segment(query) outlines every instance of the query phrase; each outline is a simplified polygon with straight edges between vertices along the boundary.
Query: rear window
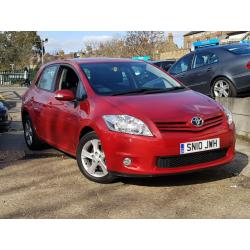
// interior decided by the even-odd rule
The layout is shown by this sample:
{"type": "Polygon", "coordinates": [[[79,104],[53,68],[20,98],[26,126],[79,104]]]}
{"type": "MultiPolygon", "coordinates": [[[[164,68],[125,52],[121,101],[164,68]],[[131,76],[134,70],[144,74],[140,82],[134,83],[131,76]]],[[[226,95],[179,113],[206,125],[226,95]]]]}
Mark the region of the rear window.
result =
{"type": "Polygon", "coordinates": [[[228,51],[238,55],[247,54],[249,54],[250,52],[250,46],[238,47],[238,46],[236,47],[232,47],[226,50],[228,50],[228,51]]]}

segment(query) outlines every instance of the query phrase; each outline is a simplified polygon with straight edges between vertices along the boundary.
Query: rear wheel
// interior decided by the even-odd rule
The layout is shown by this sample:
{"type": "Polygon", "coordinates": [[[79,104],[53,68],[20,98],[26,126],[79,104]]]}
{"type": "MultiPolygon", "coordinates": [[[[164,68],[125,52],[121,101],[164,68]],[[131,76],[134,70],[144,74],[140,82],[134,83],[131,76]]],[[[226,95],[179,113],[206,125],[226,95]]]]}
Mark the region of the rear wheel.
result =
{"type": "Polygon", "coordinates": [[[77,159],[78,165],[82,173],[89,179],[95,182],[102,183],[110,183],[114,180],[114,176],[108,172],[105,159],[105,155],[102,147],[100,139],[98,137],[95,132],[91,132],[82,137],[79,143],[77,151],[77,159]]]}
{"type": "Polygon", "coordinates": [[[232,82],[226,78],[222,77],[218,78],[214,81],[214,82],[211,89],[211,93],[212,97],[233,97],[237,96],[237,92],[232,82]]]}
{"type": "Polygon", "coordinates": [[[24,136],[26,144],[27,145],[29,149],[34,150],[41,149],[43,145],[43,143],[37,136],[32,123],[31,118],[30,120],[29,116],[25,116],[23,122],[24,132],[24,136]]]}

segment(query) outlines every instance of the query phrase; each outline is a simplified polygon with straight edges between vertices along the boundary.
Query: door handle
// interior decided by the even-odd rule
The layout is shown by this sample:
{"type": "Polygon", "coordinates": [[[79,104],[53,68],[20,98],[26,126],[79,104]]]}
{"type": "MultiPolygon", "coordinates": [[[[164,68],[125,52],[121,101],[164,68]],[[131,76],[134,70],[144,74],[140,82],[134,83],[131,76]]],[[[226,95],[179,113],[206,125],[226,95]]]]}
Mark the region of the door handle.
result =
{"type": "Polygon", "coordinates": [[[207,72],[211,71],[213,69],[211,68],[207,68],[207,72]]]}
{"type": "Polygon", "coordinates": [[[180,77],[183,78],[185,77],[185,74],[181,74],[180,77]]]}

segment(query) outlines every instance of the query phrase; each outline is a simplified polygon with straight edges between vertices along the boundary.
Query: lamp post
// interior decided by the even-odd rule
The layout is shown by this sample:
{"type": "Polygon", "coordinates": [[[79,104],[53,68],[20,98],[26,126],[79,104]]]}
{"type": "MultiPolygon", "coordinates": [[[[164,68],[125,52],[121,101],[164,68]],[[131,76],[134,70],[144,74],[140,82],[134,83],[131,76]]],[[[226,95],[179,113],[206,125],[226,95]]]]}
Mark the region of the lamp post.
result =
{"type": "Polygon", "coordinates": [[[10,64],[10,65],[13,73],[14,69],[14,65],[16,64],[10,64]]]}
{"type": "Polygon", "coordinates": [[[48,41],[48,38],[43,39],[45,40],[41,40],[42,54],[42,59],[41,57],[42,61],[42,65],[44,62],[44,51],[45,51],[44,47],[45,43],[49,42],[48,41]]]}

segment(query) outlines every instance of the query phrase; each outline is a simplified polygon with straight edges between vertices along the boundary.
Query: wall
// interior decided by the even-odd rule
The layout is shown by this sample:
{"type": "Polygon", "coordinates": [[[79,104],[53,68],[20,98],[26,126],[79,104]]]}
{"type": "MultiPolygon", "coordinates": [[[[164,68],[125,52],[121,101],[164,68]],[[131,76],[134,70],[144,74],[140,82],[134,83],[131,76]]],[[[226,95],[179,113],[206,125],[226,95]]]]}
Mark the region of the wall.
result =
{"type": "Polygon", "coordinates": [[[236,128],[236,134],[246,139],[250,140],[250,97],[246,98],[217,98],[217,102],[218,101],[230,110],[233,114],[233,116],[236,128]]]}
{"type": "Polygon", "coordinates": [[[160,60],[169,59],[178,59],[183,56],[189,53],[191,51],[188,49],[176,49],[178,50],[173,50],[166,52],[160,54],[160,58],[159,58],[160,60]]]}
{"type": "Polygon", "coordinates": [[[202,32],[186,36],[184,36],[184,48],[191,48],[193,43],[194,42],[198,41],[211,39],[214,38],[218,38],[222,36],[223,35],[225,35],[229,32],[225,31],[204,31],[202,32]]]}

